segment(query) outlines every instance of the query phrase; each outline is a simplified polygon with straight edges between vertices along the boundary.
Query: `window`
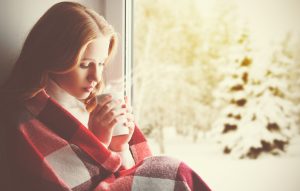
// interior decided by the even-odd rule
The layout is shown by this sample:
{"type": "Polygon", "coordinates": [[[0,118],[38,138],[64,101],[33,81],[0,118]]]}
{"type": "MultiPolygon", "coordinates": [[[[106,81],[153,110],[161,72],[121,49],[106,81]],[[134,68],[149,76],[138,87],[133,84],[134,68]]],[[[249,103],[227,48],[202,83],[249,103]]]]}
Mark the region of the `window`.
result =
{"type": "Polygon", "coordinates": [[[133,62],[133,99],[135,115],[141,128],[147,136],[155,153],[170,155],[185,161],[197,170],[200,174],[214,190],[283,190],[290,185],[290,190],[297,190],[296,170],[300,170],[300,165],[293,160],[299,160],[300,152],[292,149],[299,148],[300,110],[298,106],[300,102],[299,63],[300,40],[299,25],[296,18],[299,18],[300,3],[292,0],[285,1],[231,0],[227,1],[211,0],[191,0],[187,1],[173,0],[134,0],[134,25],[133,62]],[[268,177],[270,181],[259,184],[264,177],[268,177]],[[277,176],[283,172],[287,172],[279,180],[277,176]],[[285,159],[289,165],[281,165],[285,159]]]}

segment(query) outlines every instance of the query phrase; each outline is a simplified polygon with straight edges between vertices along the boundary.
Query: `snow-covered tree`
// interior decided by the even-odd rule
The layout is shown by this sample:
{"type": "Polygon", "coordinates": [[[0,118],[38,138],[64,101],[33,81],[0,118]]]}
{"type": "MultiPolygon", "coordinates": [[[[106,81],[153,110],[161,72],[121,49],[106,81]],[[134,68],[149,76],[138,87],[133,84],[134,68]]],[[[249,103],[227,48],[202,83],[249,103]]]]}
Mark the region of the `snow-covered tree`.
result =
{"type": "Polygon", "coordinates": [[[242,34],[237,40],[235,45],[230,49],[227,60],[228,63],[223,63],[219,69],[222,74],[223,78],[220,82],[218,87],[214,93],[215,101],[214,105],[220,112],[218,117],[213,125],[213,132],[214,134],[222,144],[223,149],[224,153],[230,153],[238,143],[236,143],[235,136],[241,127],[240,126],[243,115],[246,109],[245,105],[247,104],[249,93],[248,91],[249,87],[249,77],[250,67],[253,63],[253,57],[251,53],[251,50],[248,44],[249,42],[247,34],[242,34]]]}
{"type": "Polygon", "coordinates": [[[225,70],[226,78],[221,82],[219,87],[216,92],[216,107],[222,108],[219,117],[214,125],[214,132],[222,146],[224,153],[233,155],[240,158],[248,157],[249,158],[257,158],[262,152],[278,154],[284,150],[290,139],[295,132],[296,122],[296,118],[293,112],[293,104],[288,98],[288,93],[287,88],[288,82],[286,77],[288,65],[291,60],[285,58],[281,54],[281,61],[272,57],[258,55],[257,52],[251,51],[249,44],[250,40],[245,36],[241,39],[230,54],[233,58],[229,59],[233,63],[225,70]]]}

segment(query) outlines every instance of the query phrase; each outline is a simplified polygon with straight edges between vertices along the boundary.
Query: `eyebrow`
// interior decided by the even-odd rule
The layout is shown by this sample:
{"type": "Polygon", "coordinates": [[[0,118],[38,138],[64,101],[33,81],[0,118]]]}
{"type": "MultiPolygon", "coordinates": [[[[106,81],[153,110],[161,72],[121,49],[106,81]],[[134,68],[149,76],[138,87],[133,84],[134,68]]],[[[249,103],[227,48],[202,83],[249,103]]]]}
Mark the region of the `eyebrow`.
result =
{"type": "MultiPolygon", "coordinates": [[[[91,58],[84,58],[81,60],[87,61],[91,61],[96,62],[96,60],[91,58]]],[[[98,62],[100,63],[104,63],[106,61],[104,60],[102,61],[98,62]]]]}

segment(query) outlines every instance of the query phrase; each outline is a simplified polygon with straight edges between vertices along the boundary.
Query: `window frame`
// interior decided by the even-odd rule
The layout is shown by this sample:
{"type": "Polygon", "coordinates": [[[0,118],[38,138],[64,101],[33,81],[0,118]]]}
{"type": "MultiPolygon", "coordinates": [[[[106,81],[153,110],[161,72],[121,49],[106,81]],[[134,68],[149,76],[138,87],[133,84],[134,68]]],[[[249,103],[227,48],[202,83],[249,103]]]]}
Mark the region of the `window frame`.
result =
{"type": "Polygon", "coordinates": [[[124,93],[128,98],[130,103],[132,103],[133,95],[132,72],[132,66],[133,68],[132,59],[132,51],[133,33],[132,35],[133,23],[132,21],[133,17],[133,0],[105,0],[105,16],[108,21],[115,29],[119,36],[119,43],[117,52],[116,57],[111,63],[112,67],[108,69],[107,73],[105,77],[109,80],[115,80],[113,78],[118,79],[122,79],[122,83],[124,83],[124,93]],[[120,68],[115,69],[119,66],[120,68]],[[122,73],[119,71],[122,70],[122,73]]]}
{"type": "Polygon", "coordinates": [[[125,22],[124,20],[125,26],[125,51],[125,63],[124,67],[125,67],[124,73],[125,79],[125,89],[126,95],[131,100],[129,101],[133,101],[133,83],[132,79],[133,73],[132,74],[133,64],[133,50],[132,52],[133,38],[133,0],[125,0],[125,17],[124,15],[125,22]]]}

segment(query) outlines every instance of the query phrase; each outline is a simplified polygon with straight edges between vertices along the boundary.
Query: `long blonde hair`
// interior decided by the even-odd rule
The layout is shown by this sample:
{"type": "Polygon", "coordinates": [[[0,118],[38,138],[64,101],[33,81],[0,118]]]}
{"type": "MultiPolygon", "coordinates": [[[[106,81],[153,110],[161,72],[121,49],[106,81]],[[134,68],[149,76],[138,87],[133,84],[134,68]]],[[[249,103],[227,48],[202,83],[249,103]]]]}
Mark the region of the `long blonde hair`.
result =
{"type": "MultiPolygon", "coordinates": [[[[62,74],[68,72],[78,65],[81,57],[87,44],[92,40],[104,36],[110,36],[109,55],[106,61],[108,63],[116,49],[117,43],[117,36],[113,28],[104,18],[94,11],[78,3],[70,2],[61,2],[52,6],[38,21],[33,27],[26,39],[20,54],[16,62],[9,78],[2,88],[2,91],[9,97],[21,101],[31,98],[45,88],[50,73],[62,74]]],[[[95,106],[95,98],[96,90],[84,101],[89,111],[95,106]]],[[[100,81],[97,85],[96,91],[102,86],[100,81]]]]}

